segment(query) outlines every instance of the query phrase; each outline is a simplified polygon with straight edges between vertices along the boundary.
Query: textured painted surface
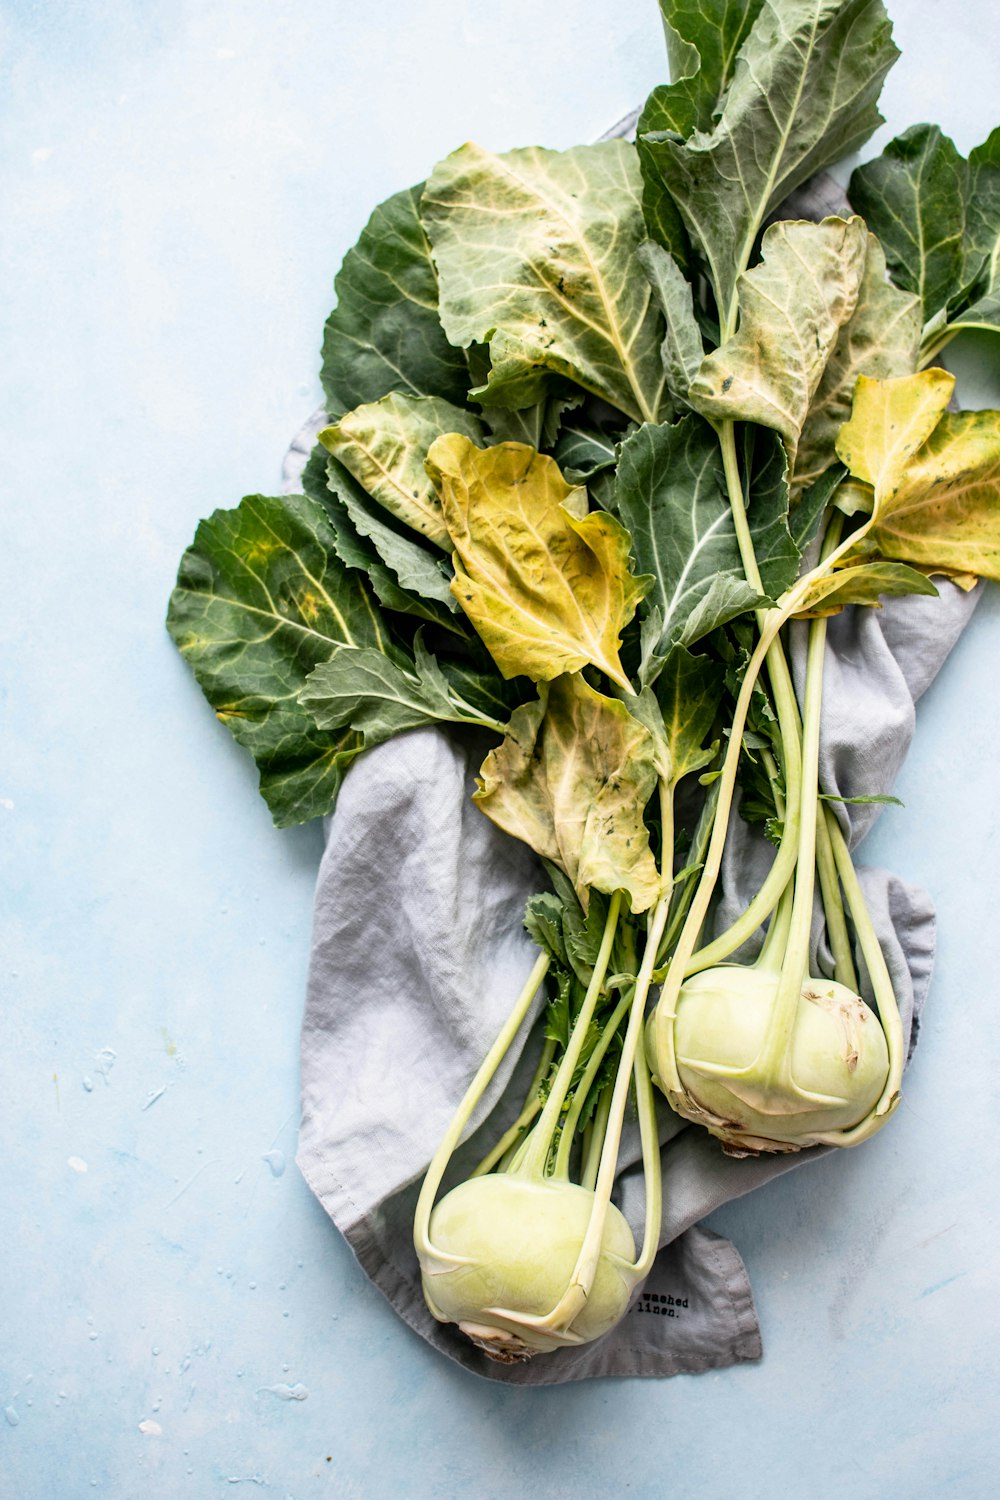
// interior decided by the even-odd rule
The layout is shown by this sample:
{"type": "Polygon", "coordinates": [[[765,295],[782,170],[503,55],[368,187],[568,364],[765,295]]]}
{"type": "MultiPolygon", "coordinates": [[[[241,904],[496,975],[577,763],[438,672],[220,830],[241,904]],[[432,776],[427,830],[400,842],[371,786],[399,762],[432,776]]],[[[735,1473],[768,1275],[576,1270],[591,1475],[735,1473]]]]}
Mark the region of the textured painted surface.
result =
{"type": "MultiPolygon", "coordinates": [[[[993,590],[924,706],[900,796],[869,842],[872,855],[935,891],[941,924],[939,968],[919,1054],[898,1120],[870,1146],[791,1175],[716,1217],[746,1255],[764,1327],[764,1364],[701,1378],[520,1393],[485,1385],[449,1367],[411,1336],[364,1280],[294,1169],[298,1037],[318,831],[273,832],[247,760],[212,718],[164,634],[161,617],[178,556],[200,516],[250,490],[276,488],[285,444],[318,400],[317,348],[334,269],[375,202],[469,136],[495,149],[537,140],[560,147],[598,134],[660,79],[662,57],[654,0],[469,3],[218,0],[9,0],[0,17],[5,85],[2,375],[4,736],[0,815],[4,846],[2,1234],[0,1240],[0,1496],[5,1500],[162,1500],[249,1491],[293,1500],[531,1496],[789,1495],[979,1499],[995,1492],[997,1140],[982,1124],[996,1111],[995,896],[1000,877],[996,757],[1000,595],[993,590]]],[[[935,118],[968,150],[996,121],[994,25],[985,0],[955,9],[933,0],[895,0],[903,56],[884,94],[891,128],[935,118]]],[[[984,336],[959,349],[969,402],[997,402],[996,349],[984,336]]]]}

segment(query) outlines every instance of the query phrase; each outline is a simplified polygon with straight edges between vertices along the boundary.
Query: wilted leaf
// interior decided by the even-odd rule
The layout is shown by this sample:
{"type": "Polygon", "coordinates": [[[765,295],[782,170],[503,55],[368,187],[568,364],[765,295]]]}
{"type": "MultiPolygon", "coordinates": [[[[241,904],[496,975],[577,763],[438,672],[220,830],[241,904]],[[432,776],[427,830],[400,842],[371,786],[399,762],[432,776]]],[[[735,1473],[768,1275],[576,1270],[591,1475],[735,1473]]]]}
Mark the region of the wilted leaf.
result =
{"type": "Polygon", "coordinates": [[[469,143],[434,168],[420,207],[432,243],[441,283],[441,320],[449,338],[462,346],[489,339],[492,367],[487,383],[472,394],[485,403],[517,407],[533,404],[543,395],[548,372],[567,377],[637,420],[654,420],[659,414],[664,383],[658,352],[662,326],[647,282],[635,258],[635,247],[646,237],[639,199],[641,185],[634,148],[621,140],[556,152],[531,147],[497,156],[469,143]]]}
{"type": "Polygon", "coordinates": [[[829,218],[818,224],[803,221],[775,223],[765,232],[762,243],[763,261],[738,279],[739,327],[734,337],[705,358],[689,392],[689,403],[710,419],[754,422],[779,432],[785,443],[790,466],[794,468],[799,437],[842,328],[855,311],[869,238],[862,220],[829,218]]]}
{"type": "Polygon", "coordinates": [[[836,434],[850,415],[858,375],[882,380],[910,374],[917,368],[921,336],[920,304],[914,296],[897,290],[887,281],[885,259],[880,245],[874,235],[868,235],[866,258],[856,306],[850,319],[842,326],[811,403],[799,441],[795,464],[794,488],[797,493],[811,484],[836,460],[836,434]]]}
{"type": "Polygon", "coordinates": [[[494,822],[567,872],[585,909],[591,888],[610,894],[619,889],[627,893],[633,912],[648,910],[659,894],[660,882],[642,816],[656,783],[651,736],[621,703],[595,692],[578,673],[541,685],[539,701],[520,708],[513,714],[504,741],[485,760],[475,801],[494,822]]]}
{"type": "Polygon", "coordinates": [[[797,613],[799,617],[812,618],[835,613],[850,603],[877,606],[882,597],[913,594],[936,595],[938,591],[924,573],[898,562],[875,560],[866,563],[844,567],[814,581],[807,592],[797,613]]]}
{"type": "Polygon", "coordinates": [[[891,497],[901,480],[908,463],[936,427],[950,400],[955,378],[944,370],[932,368],[914,375],[887,380],[878,380],[860,376],[857,382],[851,418],[841,429],[836,444],[837,455],[855,477],[873,486],[876,506],[891,497]]]}
{"type": "Polygon", "coordinates": [[[423,465],[433,440],[446,432],[459,432],[474,440],[482,440],[482,424],[468,412],[436,397],[416,397],[394,392],[377,402],[355,408],[319,434],[322,443],[354,477],[366,492],[400,521],[448,551],[451,544],[442,517],[438,497],[423,465]]]}
{"type": "Polygon", "coordinates": [[[502,444],[483,451],[461,436],[445,436],[433,445],[427,463],[441,496],[444,516],[455,547],[455,595],[505,677],[525,674],[542,682],[592,663],[622,686],[629,687],[618,656],[622,632],[649,585],[629,572],[630,537],[621,525],[606,512],[587,513],[586,491],[567,485],[554,461],[520,444],[502,444]]]}
{"type": "Polygon", "coordinates": [[[449,343],[439,321],[437,279],[427,238],[418,214],[422,184],[391,196],[373,212],[355,247],[348,251],[334,284],[338,303],[325,325],[322,380],[332,414],[378,400],[392,390],[439,396],[453,402],[463,403],[469,385],[464,354],[449,343]]]}

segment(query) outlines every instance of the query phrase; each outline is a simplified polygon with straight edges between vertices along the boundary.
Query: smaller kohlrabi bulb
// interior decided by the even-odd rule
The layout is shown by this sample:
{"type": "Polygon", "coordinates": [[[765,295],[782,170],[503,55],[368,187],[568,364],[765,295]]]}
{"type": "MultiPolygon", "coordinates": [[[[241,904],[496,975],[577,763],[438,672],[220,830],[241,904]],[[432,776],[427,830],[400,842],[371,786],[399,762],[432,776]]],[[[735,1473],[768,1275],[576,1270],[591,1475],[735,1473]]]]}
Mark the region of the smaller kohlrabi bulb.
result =
{"type": "MultiPolygon", "coordinates": [[[[828,1133],[848,1129],[862,1122],[879,1099],[888,1075],[888,1049],[879,1019],[860,997],[835,980],[805,978],[789,1030],[776,1046],[771,1025],[780,975],[767,969],[721,966],[692,975],[680,989],[673,1027],[674,1061],[683,1091],[668,1090],[669,1103],[681,1114],[706,1126],[732,1154],[795,1150],[817,1143],[828,1133]]],[[[655,1081],[669,1076],[666,1060],[657,1056],[657,1026],[652,1016],[647,1028],[647,1056],[655,1081]]]]}
{"type": "Polygon", "coordinates": [[[451,1191],[434,1208],[430,1221],[431,1254],[421,1256],[422,1284],[428,1308],[440,1322],[453,1322],[491,1357],[504,1363],[529,1358],[532,1354],[595,1340],[609,1330],[624,1316],[634,1284],[635,1243],[627,1221],[613,1204],[608,1205],[596,1275],[589,1296],[567,1327],[546,1321],[569,1289],[595,1200],[592,1191],[566,1181],[538,1181],[500,1174],[471,1178],[451,1191]]]}

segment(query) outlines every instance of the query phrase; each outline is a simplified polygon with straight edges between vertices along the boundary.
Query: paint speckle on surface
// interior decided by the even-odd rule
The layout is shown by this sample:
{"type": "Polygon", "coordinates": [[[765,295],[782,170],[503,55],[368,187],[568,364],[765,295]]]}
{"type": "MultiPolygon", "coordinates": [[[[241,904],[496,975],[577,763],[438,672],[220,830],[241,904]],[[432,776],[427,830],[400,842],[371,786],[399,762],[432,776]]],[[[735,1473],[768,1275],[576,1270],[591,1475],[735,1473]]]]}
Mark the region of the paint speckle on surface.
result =
{"type": "Polygon", "coordinates": [[[146,1100],[141,1106],[141,1110],[145,1111],[152,1107],[166,1092],[166,1085],[148,1093],[146,1100]]]}
{"type": "Polygon", "coordinates": [[[273,1386],[258,1388],[257,1394],[271,1394],[285,1402],[293,1401],[300,1402],[305,1401],[309,1395],[309,1390],[303,1383],[290,1384],[282,1382],[273,1386]]]}
{"type": "Polygon", "coordinates": [[[117,1060],[117,1054],[112,1048],[104,1047],[95,1056],[95,1069],[103,1079],[106,1086],[109,1086],[109,1076],[117,1060]]]}
{"type": "MultiPolygon", "coordinates": [[[[52,154],[52,148],[47,146],[41,146],[34,149],[31,154],[31,160],[33,164],[37,166],[43,164],[49,160],[52,154]]],[[[13,802],[8,799],[3,799],[1,805],[9,809],[13,808],[13,802]]]]}
{"type": "Polygon", "coordinates": [[[85,1160],[77,1156],[71,1156],[67,1158],[67,1165],[74,1171],[80,1174],[84,1174],[88,1172],[88,1165],[85,1160]]]}
{"type": "Polygon", "coordinates": [[[263,1155],[262,1160],[266,1162],[273,1176],[277,1178],[283,1175],[286,1163],[284,1152],[277,1149],[272,1149],[263,1155]]]}
{"type": "Polygon", "coordinates": [[[85,1075],[82,1079],[82,1086],[85,1091],[89,1093],[93,1091],[94,1085],[92,1078],[88,1075],[85,1075]]]}
{"type": "Polygon", "coordinates": [[[0,807],[7,811],[12,811],[15,805],[12,799],[8,798],[0,798],[0,807]]]}
{"type": "Polygon", "coordinates": [[[145,1419],[138,1424],[138,1430],[145,1435],[152,1436],[162,1436],[162,1428],[160,1424],[154,1420],[150,1419],[145,1419]]]}
{"type": "Polygon", "coordinates": [[[176,1044],[167,1031],[165,1027],[160,1027],[160,1033],[164,1043],[164,1048],[167,1055],[172,1058],[176,1057],[178,1052],[176,1044]]]}
{"type": "Polygon", "coordinates": [[[12,1405],[8,1405],[5,1409],[4,1413],[7,1423],[12,1427],[19,1425],[20,1419],[18,1412],[12,1405]]]}
{"type": "Polygon", "coordinates": [[[61,1106],[60,1100],[59,1083],[58,1073],[54,1072],[52,1078],[55,1093],[56,1107],[59,1110],[61,1106]]]}

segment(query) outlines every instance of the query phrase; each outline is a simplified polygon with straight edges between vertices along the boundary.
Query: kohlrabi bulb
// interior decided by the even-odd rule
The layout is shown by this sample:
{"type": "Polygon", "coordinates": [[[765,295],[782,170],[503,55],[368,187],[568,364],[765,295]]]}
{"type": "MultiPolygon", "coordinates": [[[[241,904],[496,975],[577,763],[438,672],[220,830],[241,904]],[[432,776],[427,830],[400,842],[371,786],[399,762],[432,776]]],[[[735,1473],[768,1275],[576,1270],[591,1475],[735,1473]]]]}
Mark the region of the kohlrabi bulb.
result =
{"type": "Polygon", "coordinates": [[[635,1243],[627,1221],[612,1203],[607,1207],[597,1271],[589,1297],[567,1327],[545,1322],[569,1289],[595,1200],[592,1191],[566,1181],[540,1181],[499,1174],[471,1178],[448,1193],[432,1211],[429,1236],[432,1252],[421,1257],[423,1292],[429,1308],[438,1321],[453,1322],[488,1355],[505,1363],[525,1359],[535,1353],[587,1342],[607,1332],[624,1316],[634,1284],[635,1243]]]}
{"type": "MultiPolygon", "coordinates": [[[[683,1091],[665,1090],[673,1107],[681,1114],[706,1126],[732,1154],[795,1150],[818,1142],[828,1133],[849,1129],[863,1121],[880,1097],[889,1073],[888,1049],[879,1019],[860,997],[835,980],[805,978],[786,1039],[769,1035],[780,975],[767,969],[721,966],[692,975],[680,989],[673,1027],[674,1061],[683,1091]]],[[[656,1021],[651,1017],[647,1030],[647,1056],[655,1081],[669,1077],[668,1060],[658,1055],[656,1021]]]]}

